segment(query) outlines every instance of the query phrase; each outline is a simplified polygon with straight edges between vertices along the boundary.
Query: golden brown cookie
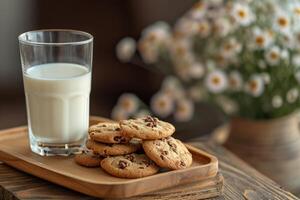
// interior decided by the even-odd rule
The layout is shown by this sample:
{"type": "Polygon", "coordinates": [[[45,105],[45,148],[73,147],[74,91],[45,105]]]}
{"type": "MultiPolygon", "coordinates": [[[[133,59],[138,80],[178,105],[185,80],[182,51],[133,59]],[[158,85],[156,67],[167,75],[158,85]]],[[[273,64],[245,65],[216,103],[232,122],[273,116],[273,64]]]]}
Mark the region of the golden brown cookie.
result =
{"type": "Polygon", "coordinates": [[[106,143],[128,143],[130,139],[131,138],[126,137],[121,134],[121,130],[119,124],[115,122],[103,122],[99,123],[90,127],[89,130],[89,135],[91,139],[99,142],[106,143]]]}
{"type": "Polygon", "coordinates": [[[91,150],[96,154],[98,154],[102,156],[110,156],[123,155],[135,152],[141,148],[141,144],[137,143],[118,144],[108,144],[97,142],[92,140],[88,140],[86,144],[87,148],[91,150]]]}
{"type": "Polygon", "coordinates": [[[169,137],[161,139],[157,140],[145,141],[143,143],[143,147],[145,152],[148,157],[152,160],[159,166],[164,168],[175,169],[182,169],[191,166],[192,162],[192,155],[181,141],[173,138],[174,137],[169,137]]]}
{"type": "Polygon", "coordinates": [[[81,153],[83,154],[79,154],[75,155],[74,159],[76,163],[82,166],[87,167],[99,167],[102,159],[99,155],[92,154],[94,153],[90,151],[85,151],[81,153]]]}
{"type": "Polygon", "coordinates": [[[123,120],[120,122],[120,126],[122,130],[122,134],[125,136],[135,138],[139,138],[145,140],[150,140],[159,139],[167,137],[171,135],[175,132],[175,127],[171,124],[160,120],[154,117],[149,116],[145,117],[136,119],[123,120]]]}
{"type": "Polygon", "coordinates": [[[108,157],[106,158],[101,161],[101,167],[108,173],[114,176],[122,178],[139,178],[152,175],[158,172],[159,169],[154,162],[149,159],[145,154],[136,154],[132,153],[134,154],[122,155],[124,156],[108,157]]]}

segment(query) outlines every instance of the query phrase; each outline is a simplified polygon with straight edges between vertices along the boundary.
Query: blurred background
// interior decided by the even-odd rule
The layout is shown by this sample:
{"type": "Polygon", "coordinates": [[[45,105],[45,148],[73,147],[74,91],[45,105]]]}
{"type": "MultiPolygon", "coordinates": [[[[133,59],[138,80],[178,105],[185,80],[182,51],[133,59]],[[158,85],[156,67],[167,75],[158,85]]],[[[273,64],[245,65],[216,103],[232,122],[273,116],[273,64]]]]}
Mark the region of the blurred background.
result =
{"type": "MultiPolygon", "coordinates": [[[[36,29],[46,29],[53,28],[76,29],[85,31],[91,33],[94,37],[94,51],[93,74],[91,101],[91,114],[109,117],[112,108],[116,102],[119,95],[124,92],[131,92],[136,93],[143,101],[148,102],[151,95],[157,91],[163,78],[161,74],[149,71],[133,64],[124,64],[119,62],[115,55],[115,46],[122,37],[129,36],[137,38],[142,29],[148,25],[158,20],[163,20],[171,24],[189,8],[190,8],[195,1],[191,0],[182,1],[180,0],[145,0],[141,1],[137,0],[114,0],[106,1],[92,0],[88,1],[76,0],[46,0],[42,1],[34,0],[0,0],[0,39],[1,41],[0,52],[0,129],[26,124],[26,112],[21,69],[17,39],[18,35],[24,32],[36,29]]],[[[216,125],[220,123],[220,119],[213,110],[206,106],[203,106],[197,130],[201,134],[210,132],[216,125]]]]}

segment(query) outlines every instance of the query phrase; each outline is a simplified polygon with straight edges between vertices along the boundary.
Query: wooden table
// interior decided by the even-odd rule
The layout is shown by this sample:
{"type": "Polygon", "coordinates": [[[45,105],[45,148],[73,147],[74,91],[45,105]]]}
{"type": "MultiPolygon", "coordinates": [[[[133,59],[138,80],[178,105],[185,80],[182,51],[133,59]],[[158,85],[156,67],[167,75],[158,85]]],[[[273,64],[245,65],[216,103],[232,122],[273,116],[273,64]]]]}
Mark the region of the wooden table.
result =
{"type": "MultiPolygon", "coordinates": [[[[274,182],[258,172],[254,169],[221,146],[208,142],[199,141],[191,143],[193,145],[206,150],[217,156],[220,162],[220,169],[225,179],[224,190],[224,195],[213,199],[217,200],[221,199],[236,200],[241,200],[245,199],[252,200],[267,200],[274,199],[279,200],[288,199],[290,200],[298,198],[282,188],[274,182]]],[[[14,200],[33,199],[61,199],[80,200],[94,199],[93,197],[89,197],[53,184],[16,170],[4,164],[0,164],[0,199],[14,200]]]]}

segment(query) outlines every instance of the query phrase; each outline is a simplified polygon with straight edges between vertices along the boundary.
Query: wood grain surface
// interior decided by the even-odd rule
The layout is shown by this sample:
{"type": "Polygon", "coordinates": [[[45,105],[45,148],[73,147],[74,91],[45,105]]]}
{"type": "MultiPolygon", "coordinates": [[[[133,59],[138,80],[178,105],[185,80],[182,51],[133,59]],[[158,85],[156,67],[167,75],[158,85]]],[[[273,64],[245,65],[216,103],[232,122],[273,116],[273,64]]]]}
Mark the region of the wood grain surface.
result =
{"type": "MultiPolygon", "coordinates": [[[[258,172],[247,164],[221,146],[205,141],[192,142],[192,145],[205,149],[218,157],[219,161],[220,170],[224,177],[224,191],[222,196],[211,198],[213,200],[241,200],[245,199],[252,200],[270,200],[274,199],[279,200],[294,200],[298,199],[297,197],[282,188],[274,182],[258,172]]],[[[3,164],[0,164],[0,199],[14,200],[37,199],[57,199],[76,200],[78,199],[89,200],[94,198],[83,195],[50,183],[11,168],[3,164]]],[[[194,196],[181,196],[179,193],[178,196],[171,199],[181,200],[190,199],[198,199],[194,196]]],[[[155,199],[160,200],[164,198],[156,195],[155,199]]],[[[149,197],[138,198],[142,200],[149,198],[149,197]]]]}

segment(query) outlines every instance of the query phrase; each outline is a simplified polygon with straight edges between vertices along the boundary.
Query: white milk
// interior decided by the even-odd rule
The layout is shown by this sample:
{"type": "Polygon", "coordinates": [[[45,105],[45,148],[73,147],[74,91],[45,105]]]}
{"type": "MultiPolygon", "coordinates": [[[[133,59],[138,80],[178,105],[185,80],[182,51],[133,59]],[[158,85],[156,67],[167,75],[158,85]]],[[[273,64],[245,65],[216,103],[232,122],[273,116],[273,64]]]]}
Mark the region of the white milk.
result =
{"type": "Polygon", "coordinates": [[[79,65],[66,63],[52,63],[35,66],[28,69],[24,74],[24,83],[30,132],[38,142],[47,143],[70,143],[79,141],[83,139],[87,136],[89,117],[89,96],[91,88],[91,73],[84,67],[79,65]]]}

